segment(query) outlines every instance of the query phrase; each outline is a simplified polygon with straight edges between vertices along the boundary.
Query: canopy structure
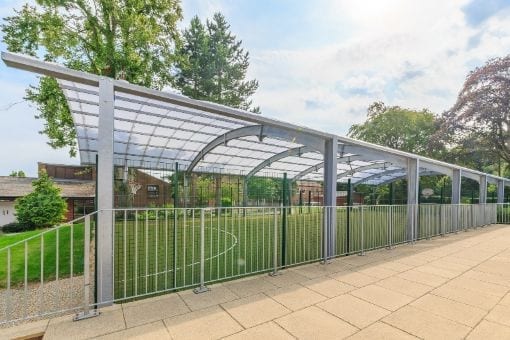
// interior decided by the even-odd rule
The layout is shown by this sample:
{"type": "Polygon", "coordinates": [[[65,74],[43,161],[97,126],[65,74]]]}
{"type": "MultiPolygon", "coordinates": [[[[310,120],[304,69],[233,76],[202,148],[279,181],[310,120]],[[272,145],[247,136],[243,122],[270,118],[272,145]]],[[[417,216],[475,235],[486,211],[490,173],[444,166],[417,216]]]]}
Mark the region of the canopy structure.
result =
{"type": "MultiPolygon", "coordinates": [[[[214,169],[226,174],[237,174],[249,177],[265,173],[280,174],[287,173],[288,178],[295,180],[324,180],[324,140],[335,138],[337,142],[337,180],[343,182],[350,178],[353,183],[379,184],[402,178],[407,174],[407,159],[420,160],[419,172],[424,175],[443,174],[452,176],[453,170],[462,170],[462,176],[479,181],[483,174],[491,184],[508,180],[476,171],[375,145],[306,128],[223,106],[195,100],[172,93],[156,91],[133,85],[121,80],[111,80],[114,89],[113,112],[113,157],[129,159],[130,163],[142,167],[146,164],[177,162],[189,172],[209,172],[214,169]]],[[[56,77],[68,102],[75,124],[81,164],[94,164],[99,150],[100,98],[100,76],[70,70],[55,64],[12,53],[2,53],[2,59],[8,65],[56,77]]]]}
{"type": "MultiPolygon", "coordinates": [[[[212,169],[221,169],[221,173],[242,175],[248,177],[268,172],[280,174],[286,173],[291,180],[322,180],[324,192],[324,207],[336,206],[336,182],[351,179],[352,183],[382,184],[403,178],[407,179],[408,231],[411,235],[417,219],[414,208],[418,201],[420,175],[443,174],[452,177],[452,204],[460,203],[461,178],[465,177],[478,181],[480,186],[480,203],[486,203],[487,183],[495,183],[498,187],[498,203],[503,201],[505,185],[510,185],[510,180],[416,155],[304,127],[216,104],[192,99],[172,93],[149,89],[123,81],[72,70],[57,64],[42,61],[23,55],[2,52],[5,65],[56,78],[65,95],[75,124],[81,163],[94,164],[98,155],[97,207],[101,212],[98,217],[98,256],[101,270],[111,270],[112,248],[113,169],[115,160],[121,158],[142,168],[147,163],[177,162],[188,172],[208,172],[212,169]]],[[[336,209],[325,209],[324,224],[324,257],[335,254],[336,209]]],[[[101,300],[111,301],[112,291],[111,277],[107,277],[99,286],[101,300]]]]}

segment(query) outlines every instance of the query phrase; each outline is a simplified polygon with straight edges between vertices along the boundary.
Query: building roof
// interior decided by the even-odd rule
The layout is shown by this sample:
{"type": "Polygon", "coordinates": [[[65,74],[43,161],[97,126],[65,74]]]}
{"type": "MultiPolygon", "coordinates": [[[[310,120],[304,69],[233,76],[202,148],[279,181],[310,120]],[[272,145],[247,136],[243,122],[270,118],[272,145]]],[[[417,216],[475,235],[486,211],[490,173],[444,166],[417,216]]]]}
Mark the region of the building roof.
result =
{"type": "MultiPolygon", "coordinates": [[[[15,198],[25,196],[33,191],[32,182],[38,178],[23,178],[7,176],[0,176],[0,198],[15,198]]],[[[54,178],[54,183],[60,188],[62,197],[69,198],[91,198],[95,197],[95,185],[94,181],[59,180],[54,178]]]]}

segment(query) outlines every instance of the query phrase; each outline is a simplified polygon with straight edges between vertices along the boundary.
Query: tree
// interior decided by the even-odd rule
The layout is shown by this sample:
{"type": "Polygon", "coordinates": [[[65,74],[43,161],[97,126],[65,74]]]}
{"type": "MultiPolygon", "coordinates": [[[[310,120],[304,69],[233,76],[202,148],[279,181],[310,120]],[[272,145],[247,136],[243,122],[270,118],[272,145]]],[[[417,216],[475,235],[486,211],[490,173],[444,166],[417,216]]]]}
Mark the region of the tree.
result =
{"type": "MultiPolygon", "coordinates": [[[[158,89],[170,83],[171,77],[170,69],[175,61],[174,47],[179,44],[179,33],[176,26],[178,21],[182,19],[182,11],[178,0],[79,0],[37,0],[37,6],[25,5],[12,16],[4,18],[4,23],[1,27],[4,34],[3,40],[6,44],[9,51],[22,53],[34,56],[42,56],[45,60],[59,62],[72,69],[88,72],[117,79],[124,79],[135,84],[158,89]]],[[[30,86],[26,92],[26,98],[37,106],[39,113],[36,117],[45,120],[43,132],[50,139],[48,144],[54,148],[69,147],[72,156],[76,155],[76,136],[68,105],[55,79],[47,77],[41,77],[37,86],[30,86]]]]}
{"type": "Polygon", "coordinates": [[[15,177],[24,178],[26,177],[26,173],[25,175],[24,171],[20,170],[18,171],[13,171],[8,175],[11,177],[15,177]]]}
{"type": "Polygon", "coordinates": [[[45,171],[41,171],[38,179],[32,183],[34,190],[29,194],[16,200],[15,204],[16,216],[19,224],[24,225],[30,228],[49,227],[58,224],[64,220],[67,209],[66,201],[60,195],[60,189],[55,186],[45,171]]]}
{"type": "Polygon", "coordinates": [[[458,145],[464,144],[468,141],[477,141],[482,142],[477,145],[495,154],[494,163],[500,158],[510,164],[510,55],[503,58],[490,59],[484,66],[475,68],[467,77],[454,106],[443,114],[443,122],[441,132],[444,139],[451,143],[458,145]]]}
{"type": "Polygon", "coordinates": [[[400,150],[428,156],[434,156],[439,150],[431,150],[430,145],[431,138],[437,130],[437,124],[435,115],[426,109],[418,111],[402,108],[398,106],[387,107],[383,102],[375,102],[368,108],[366,121],[360,124],[356,124],[350,127],[348,135],[351,137],[400,150]]]}
{"type": "Polygon", "coordinates": [[[211,20],[207,20],[205,26],[197,16],[191,20],[190,27],[183,31],[183,42],[178,51],[175,86],[185,95],[195,99],[206,100],[236,108],[260,112],[258,107],[252,108],[252,102],[250,98],[258,88],[258,80],[245,80],[249,64],[249,53],[241,47],[242,42],[233,35],[225,18],[221,13],[216,13],[211,20]]]}

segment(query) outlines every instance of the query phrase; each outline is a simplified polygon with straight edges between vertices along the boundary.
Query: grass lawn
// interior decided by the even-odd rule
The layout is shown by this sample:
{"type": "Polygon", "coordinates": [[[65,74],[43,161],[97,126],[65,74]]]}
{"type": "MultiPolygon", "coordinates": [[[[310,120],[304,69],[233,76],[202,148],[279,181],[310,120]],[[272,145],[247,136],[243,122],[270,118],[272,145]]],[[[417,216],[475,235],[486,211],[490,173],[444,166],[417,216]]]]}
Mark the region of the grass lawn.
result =
{"type": "MultiPolygon", "coordinates": [[[[30,282],[40,282],[42,276],[46,282],[58,278],[68,277],[70,273],[79,274],[83,272],[83,224],[77,224],[72,227],[68,226],[61,228],[57,231],[56,229],[38,230],[12,234],[0,234],[0,249],[20,241],[27,240],[11,247],[10,254],[10,273],[11,287],[19,286],[24,283],[25,277],[25,243],[27,246],[27,269],[26,267],[27,279],[30,282]],[[43,260],[41,263],[41,247],[43,251],[43,260]],[[73,254],[71,257],[71,250],[73,254]]],[[[4,250],[0,252],[0,287],[3,288],[7,286],[8,252],[4,250]]]]}

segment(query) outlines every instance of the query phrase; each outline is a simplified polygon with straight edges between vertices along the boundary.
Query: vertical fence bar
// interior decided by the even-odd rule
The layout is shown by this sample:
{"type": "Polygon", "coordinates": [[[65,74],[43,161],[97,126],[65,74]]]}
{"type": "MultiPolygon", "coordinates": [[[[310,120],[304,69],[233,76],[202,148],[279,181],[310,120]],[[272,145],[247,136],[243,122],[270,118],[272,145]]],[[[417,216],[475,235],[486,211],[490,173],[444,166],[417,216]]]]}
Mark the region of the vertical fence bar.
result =
{"type": "Polygon", "coordinates": [[[274,246],[273,253],[273,271],[269,275],[274,276],[278,275],[278,233],[277,212],[277,208],[274,208],[273,217],[273,236],[274,240],[273,245],[274,246]]]}
{"type": "Polygon", "coordinates": [[[6,317],[10,315],[11,293],[11,250],[10,246],[7,250],[7,298],[5,312],[6,317]]]}
{"type": "Polygon", "coordinates": [[[327,212],[327,207],[323,206],[323,222],[322,226],[323,242],[322,249],[323,259],[322,263],[326,264],[328,261],[328,236],[327,223],[328,219],[327,212]]]}
{"type": "Polygon", "coordinates": [[[123,262],[124,266],[123,271],[123,277],[124,283],[123,288],[124,292],[123,293],[125,299],[127,296],[127,237],[128,239],[127,232],[127,210],[124,210],[123,232],[123,262]]]}
{"type": "Polygon", "coordinates": [[[44,306],[44,234],[41,234],[40,239],[40,308],[41,314],[42,314],[44,306]]]}
{"type": "Polygon", "coordinates": [[[205,220],[204,213],[205,215],[204,209],[201,209],[200,216],[200,286],[194,289],[194,293],[198,294],[203,293],[209,291],[209,288],[205,286],[205,220]]]}
{"type": "Polygon", "coordinates": [[[361,221],[361,233],[360,237],[361,243],[360,255],[362,256],[365,254],[364,251],[364,206],[361,206],[361,211],[360,215],[361,221]]]}
{"type": "Polygon", "coordinates": [[[99,313],[97,309],[90,310],[90,237],[90,226],[91,228],[90,219],[90,215],[85,215],[84,236],[84,279],[83,290],[84,288],[83,297],[84,297],[83,304],[83,310],[79,313],[74,316],[74,321],[85,319],[99,315],[99,313]]]}
{"type": "Polygon", "coordinates": [[[28,244],[26,240],[24,243],[24,304],[25,306],[24,311],[24,315],[25,319],[27,317],[28,309],[28,244]]]}
{"type": "Polygon", "coordinates": [[[138,295],[138,245],[138,210],[135,210],[135,246],[135,262],[134,289],[134,296],[138,295]]]}

